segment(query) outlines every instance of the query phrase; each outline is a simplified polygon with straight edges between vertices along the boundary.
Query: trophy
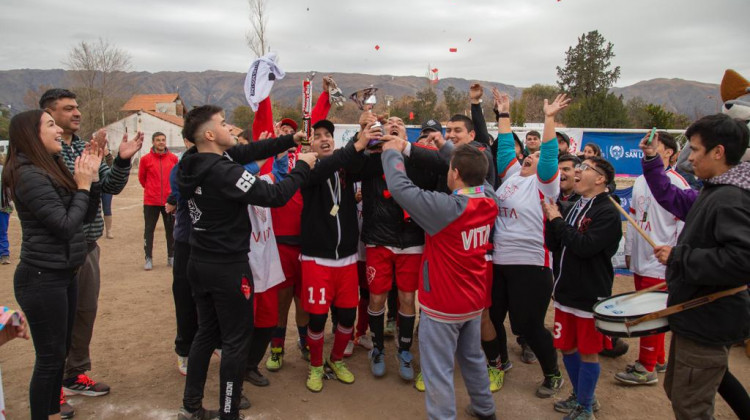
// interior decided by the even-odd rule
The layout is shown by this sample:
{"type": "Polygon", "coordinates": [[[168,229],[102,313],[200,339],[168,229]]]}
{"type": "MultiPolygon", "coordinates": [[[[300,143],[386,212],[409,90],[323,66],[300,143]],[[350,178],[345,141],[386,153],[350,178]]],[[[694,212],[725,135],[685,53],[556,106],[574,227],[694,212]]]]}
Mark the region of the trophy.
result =
{"type": "Polygon", "coordinates": [[[311,116],[312,110],[312,81],[316,74],[316,72],[312,72],[303,80],[303,99],[302,103],[303,123],[303,129],[306,135],[306,139],[301,142],[302,152],[309,152],[311,147],[310,143],[313,135],[312,130],[311,116]]]}

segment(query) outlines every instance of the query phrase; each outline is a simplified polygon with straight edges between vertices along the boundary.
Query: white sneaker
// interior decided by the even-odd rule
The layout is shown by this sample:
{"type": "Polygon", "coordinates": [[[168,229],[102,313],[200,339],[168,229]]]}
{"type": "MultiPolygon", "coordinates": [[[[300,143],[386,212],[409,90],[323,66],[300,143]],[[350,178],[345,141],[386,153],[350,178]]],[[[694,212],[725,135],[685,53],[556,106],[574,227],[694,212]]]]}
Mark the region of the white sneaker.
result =
{"type": "Polygon", "coordinates": [[[186,376],[187,374],[188,361],[188,357],[177,356],[177,365],[179,373],[183,376],[186,376]]]}
{"type": "Polygon", "coordinates": [[[374,346],[371,336],[367,334],[363,335],[355,338],[354,343],[356,345],[358,345],[368,350],[372,350],[374,346]]]}
{"type": "Polygon", "coordinates": [[[344,357],[348,357],[352,356],[354,349],[354,341],[350,340],[349,340],[343,354],[344,357]]]}

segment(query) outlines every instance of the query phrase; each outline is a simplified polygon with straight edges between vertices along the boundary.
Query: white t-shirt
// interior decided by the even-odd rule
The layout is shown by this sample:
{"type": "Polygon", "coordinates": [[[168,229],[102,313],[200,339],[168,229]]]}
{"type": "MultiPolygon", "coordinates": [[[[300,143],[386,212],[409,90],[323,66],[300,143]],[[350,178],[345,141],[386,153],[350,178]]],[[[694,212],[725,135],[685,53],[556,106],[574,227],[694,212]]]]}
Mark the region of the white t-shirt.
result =
{"type": "Polygon", "coordinates": [[[285,73],[276,63],[277,58],[276,53],[270,52],[269,53],[255,60],[251,65],[247,73],[244,86],[245,97],[253,111],[257,111],[260,103],[269,96],[275,80],[280,80],[285,77],[285,73]]]}
{"type": "MultiPolygon", "coordinates": [[[[249,262],[253,277],[255,293],[263,292],[283,282],[285,278],[281,264],[274,233],[270,208],[248,205],[248,212],[252,227],[250,241],[249,262]]],[[[259,178],[273,184],[273,177],[267,173],[259,178]]]]}
{"type": "MultiPolygon", "coordinates": [[[[683,227],[684,223],[659,205],[653,196],[643,175],[636,179],[634,184],[630,210],[631,215],[640,226],[657,245],[667,245],[674,246],[683,227]]],[[[664,279],[666,266],[660,263],[654,255],[653,249],[632,225],[628,224],[625,245],[625,255],[631,256],[630,270],[639,275],[649,277],[664,279]]],[[[690,188],[687,182],[675,171],[670,168],[665,172],[672,184],[682,189],[690,188]]]]}
{"type": "Polygon", "coordinates": [[[559,178],[559,173],[547,183],[540,181],[537,175],[524,177],[520,175],[520,165],[514,165],[508,170],[515,172],[506,176],[506,179],[496,192],[498,199],[499,212],[495,224],[495,229],[493,239],[493,263],[501,265],[530,265],[551,267],[552,261],[551,255],[544,242],[544,226],[546,219],[542,210],[541,201],[557,200],[560,191],[559,178]]]}

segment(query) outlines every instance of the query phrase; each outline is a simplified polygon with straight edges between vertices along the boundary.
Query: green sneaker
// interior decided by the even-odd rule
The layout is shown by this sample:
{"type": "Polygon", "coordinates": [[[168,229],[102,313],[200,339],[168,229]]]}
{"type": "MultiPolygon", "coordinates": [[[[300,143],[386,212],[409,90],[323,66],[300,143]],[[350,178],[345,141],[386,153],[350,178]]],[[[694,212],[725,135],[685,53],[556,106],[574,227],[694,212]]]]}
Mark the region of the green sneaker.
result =
{"type": "MultiPolygon", "coordinates": [[[[572,392],[567,399],[555,402],[554,407],[555,411],[561,412],[566,414],[571,412],[579,405],[577,399],[577,395],[572,392]]],[[[599,411],[600,405],[595,395],[592,404],[592,410],[595,412],[599,411]]]]}
{"type": "Polygon", "coordinates": [[[284,351],[282,347],[271,347],[271,352],[269,357],[266,362],[266,366],[267,370],[274,372],[280,370],[283,365],[283,359],[284,351]]]}
{"type": "Polygon", "coordinates": [[[323,366],[315,366],[309,365],[309,373],[306,385],[309,390],[313,392],[320,392],[323,387],[323,379],[325,374],[323,366]]]}
{"type": "Polygon", "coordinates": [[[331,361],[329,356],[326,360],[326,364],[334,373],[337,379],[341,382],[347,384],[353,384],[355,379],[353,374],[349,371],[346,365],[343,360],[335,361],[331,361]]]}
{"type": "Polygon", "coordinates": [[[615,374],[615,379],[621,382],[631,385],[652,385],[658,383],[657,371],[648,372],[638,360],[632,365],[628,365],[624,372],[619,372],[615,374]]]}
{"type": "Polygon", "coordinates": [[[498,392],[502,388],[504,380],[504,376],[505,372],[502,370],[492,366],[488,366],[488,372],[490,384],[490,392],[498,392]]]}
{"type": "Polygon", "coordinates": [[[536,396],[540,398],[549,398],[555,395],[561,388],[564,382],[561,372],[556,375],[545,375],[544,381],[538,388],[536,392],[536,396]]]}
{"type": "Polygon", "coordinates": [[[425,392],[425,386],[423,378],[422,372],[419,372],[415,381],[414,387],[420,392],[425,392]]]}

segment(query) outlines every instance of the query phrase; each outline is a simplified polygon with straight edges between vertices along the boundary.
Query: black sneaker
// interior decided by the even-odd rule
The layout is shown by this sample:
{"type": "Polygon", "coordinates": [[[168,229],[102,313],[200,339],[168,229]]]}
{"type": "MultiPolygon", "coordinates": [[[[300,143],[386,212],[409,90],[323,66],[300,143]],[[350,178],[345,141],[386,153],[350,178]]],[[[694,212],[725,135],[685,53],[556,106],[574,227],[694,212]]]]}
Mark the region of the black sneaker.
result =
{"type": "Polygon", "coordinates": [[[466,408],[465,411],[470,417],[477,418],[481,420],[496,420],[497,418],[495,412],[490,415],[481,415],[475,412],[470,403],[466,408]]]}
{"type": "Polygon", "coordinates": [[[219,420],[219,410],[207,410],[201,407],[196,412],[190,412],[183,407],[181,407],[178,414],[177,420],[219,420]]]}
{"type": "Polygon", "coordinates": [[[270,384],[269,380],[263,375],[259,371],[256,367],[252,369],[247,369],[244,376],[244,380],[256,386],[262,387],[267,386],[270,384]]]}
{"type": "MultiPolygon", "coordinates": [[[[569,413],[573,411],[578,405],[577,397],[575,393],[571,393],[569,397],[565,400],[555,402],[554,407],[555,411],[563,413],[569,413]]],[[[592,410],[595,412],[599,411],[600,405],[595,395],[592,404],[592,410]]]]}
{"type": "Polygon", "coordinates": [[[61,388],[60,399],[60,415],[62,419],[72,419],[75,415],[75,411],[71,405],[67,403],[64,392],[61,388]]]}
{"type": "Polygon", "coordinates": [[[251,403],[249,399],[243,394],[241,396],[239,407],[240,410],[245,410],[250,408],[251,407],[251,403]]]}
{"type": "Polygon", "coordinates": [[[595,420],[595,417],[592,411],[588,411],[582,405],[577,405],[569,414],[563,417],[563,420],[595,420]]]}
{"type": "Polygon", "coordinates": [[[612,349],[606,349],[602,350],[599,354],[605,357],[616,358],[621,356],[627,353],[629,349],[628,343],[624,340],[620,338],[616,337],[612,337],[612,349]]]}
{"type": "Polygon", "coordinates": [[[86,374],[80,374],[76,377],[63,380],[63,390],[66,396],[76,395],[93,396],[102,396],[108,394],[110,391],[110,387],[102,382],[97,382],[93,380],[86,374]]]}
{"type": "Polygon", "coordinates": [[[561,388],[564,383],[564,380],[561,373],[554,375],[545,375],[544,381],[538,388],[536,392],[536,396],[540,398],[549,398],[557,394],[561,388]]]}
{"type": "Polygon", "coordinates": [[[529,346],[529,345],[524,342],[522,345],[521,361],[524,363],[528,364],[532,364],[537,362],[537,357],[529,346]]]}

